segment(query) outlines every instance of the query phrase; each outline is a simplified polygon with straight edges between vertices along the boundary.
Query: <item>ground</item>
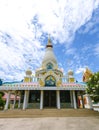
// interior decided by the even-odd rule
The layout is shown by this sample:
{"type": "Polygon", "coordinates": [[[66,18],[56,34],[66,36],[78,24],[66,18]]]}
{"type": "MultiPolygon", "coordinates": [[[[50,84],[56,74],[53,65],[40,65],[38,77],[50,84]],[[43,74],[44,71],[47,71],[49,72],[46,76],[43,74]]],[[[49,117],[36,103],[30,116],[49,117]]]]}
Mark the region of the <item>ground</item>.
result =
{"type": "Polygon", "coordinates": [[[3,117],[1,118],[0,119],[0,130],[35,130],[98,130],[99,128],[99,112],[95,112],[92,110],[88,110],[82,109],[84,110],[78,109],[80,110],[68,109],[64,109],[60,110],[50,109],[40,110],[34,109],[36,110],[28,110],[24,111],[20,110],[15,110],[1,111],[0,113],[0,117],[3,117]],[[16,117],[18,118],[15,118],[16,117]]]}

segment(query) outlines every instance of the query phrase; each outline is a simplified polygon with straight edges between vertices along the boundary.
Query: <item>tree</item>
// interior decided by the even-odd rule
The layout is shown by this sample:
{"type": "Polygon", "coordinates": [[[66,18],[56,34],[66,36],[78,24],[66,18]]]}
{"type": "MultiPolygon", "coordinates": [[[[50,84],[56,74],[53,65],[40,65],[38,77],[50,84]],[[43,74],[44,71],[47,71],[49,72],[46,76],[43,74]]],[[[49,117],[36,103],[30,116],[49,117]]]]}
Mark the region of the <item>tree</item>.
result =
{"type": "Polygon", "coordinates": [[[0,87],[2,84],[2,79],[0,79],[0,87]]]}
{"type": "Polygon", "coordinates": [[[99,102],[99,72],[95,73],[90,77],[88,82],[87,83],[87,87],[88,85],[87,89],[87,93],[90,94],[91,98],[96,102],[99,102]]]}
{"type": "Polygon", "coordinates": [[[0,109],[3,109],[5,104],[5,102],[2,98],[2,94],[0,94],[0,109]]]}
{"type": "Polygon", "coordinates": [[[4,92],[0,91],[0,93],[3,97],[4,96],[4,92]]]}

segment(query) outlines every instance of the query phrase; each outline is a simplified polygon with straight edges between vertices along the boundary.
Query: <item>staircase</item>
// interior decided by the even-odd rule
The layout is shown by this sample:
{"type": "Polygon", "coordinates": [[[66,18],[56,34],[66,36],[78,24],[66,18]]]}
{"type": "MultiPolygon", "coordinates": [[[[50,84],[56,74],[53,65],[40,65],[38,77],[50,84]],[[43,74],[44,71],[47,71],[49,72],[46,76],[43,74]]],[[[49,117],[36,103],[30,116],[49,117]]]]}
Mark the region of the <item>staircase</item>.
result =
{"type": "Polygon", "coordinates": [[[28,109],[24,110],[16,109],[11,109],[13,110],[0,111],[0,118],[34,118],[49,117],[91,117],[95,116],[99,117],[99,112],[93,111],[94,110],[82,109],[59,109],[61,110],[55,109],[42,109],[44,110],[36,109],[28,109]]]}

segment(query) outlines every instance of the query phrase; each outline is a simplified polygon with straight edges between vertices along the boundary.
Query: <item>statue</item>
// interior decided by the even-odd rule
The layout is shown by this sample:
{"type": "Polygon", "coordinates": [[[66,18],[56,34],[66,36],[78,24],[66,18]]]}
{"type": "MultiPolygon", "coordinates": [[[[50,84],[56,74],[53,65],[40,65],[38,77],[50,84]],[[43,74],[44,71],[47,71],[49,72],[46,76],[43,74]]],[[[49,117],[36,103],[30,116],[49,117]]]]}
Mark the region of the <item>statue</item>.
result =
{"type": "Polygon", "coordinates": [[[83,75],[83,82],[87,82],[92,75],[93,74],[87,67],[83,75]]]}

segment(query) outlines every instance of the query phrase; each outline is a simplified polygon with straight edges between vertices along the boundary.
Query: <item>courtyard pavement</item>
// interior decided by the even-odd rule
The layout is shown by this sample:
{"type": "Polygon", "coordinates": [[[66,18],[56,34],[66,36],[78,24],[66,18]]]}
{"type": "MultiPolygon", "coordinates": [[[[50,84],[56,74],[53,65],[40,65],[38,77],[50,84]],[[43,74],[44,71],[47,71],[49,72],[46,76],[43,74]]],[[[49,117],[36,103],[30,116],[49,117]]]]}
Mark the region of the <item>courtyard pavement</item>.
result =
{"type": "Polygon", "coordinates": [[[59,110],[55,109],[46,109],[40,110],[36,109],[32,110],[30,109],[25,111],[21,110],[14,110],[0,111],[0,130],[99,130],[99,112],[96,112],[92,110],[78,109],[79,110],[69,109],[63,109],[59,110]]]}
{"type": "Polygon", "coordinates": [[[1,118],[0,121],[0,130],[99,130],[99,117],[45,117],[41,118],[1,118]]]}

